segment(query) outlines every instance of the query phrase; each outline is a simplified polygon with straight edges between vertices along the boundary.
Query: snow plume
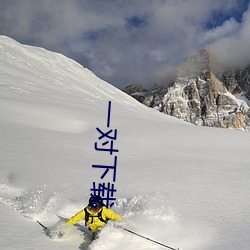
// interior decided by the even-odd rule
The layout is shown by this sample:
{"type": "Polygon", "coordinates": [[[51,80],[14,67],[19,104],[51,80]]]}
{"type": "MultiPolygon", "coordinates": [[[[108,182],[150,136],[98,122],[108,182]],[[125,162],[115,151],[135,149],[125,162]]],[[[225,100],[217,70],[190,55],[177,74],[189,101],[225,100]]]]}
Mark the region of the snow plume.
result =
{"type": "MultiPolygon", "coordinates": [[[[176,213],[172,207],[166,205],[166,198],[161,194],[156,195],[154,194],[141,194],[141,195],[130,197],[120,197],[117,201],[115,211],[122,215],[123,221],[121,224],[121,228],[117,228],[115,223],[109,223],[101,232],[97,240],[90,245],[90,249],[96,250],[101,248],[104,249],[114,250],[118,248],[129,250],[130,249],[158,249],[158,245],[133,234],[125,231],[122,228],[126,228],[134,232],[157,241],[174,247],[181,246],[186,250],[205,248],[215,237],[215,229],[202,221],[187,220],[180,214],[176,213]]],[[[88,238],[83,241],[88,243],[88,238]]]]}
{"type": "MultiPolygon", "coordinates": [[[[174,246],[182,245],[186,250],[197,249],[205,246],[214,236],[213,229],[209,227],[200,221],[186,221],[180,215],[176,214],[173,208],[166,206],[165,197],[161,194],[155,195],[147,195],[119,198],[116,205],[115,210],[123,217],[122,227],[157,241],[174,246]]],[[[59,214],[69,215],[81,209],[83,205],[78,202],[66,201],[63,194],[50,192],[49,188],[45,186],[33,188],[33,190],[27,190],[23,192],[19,189],[6,184],[0,184],[0,201],[7,206],[18,212],[25,217],[34,221],[38,220],[47,222],[49,227],[48,236],[57,241],[57,234],[64,226],[65,221],[61,216],[61,221],[57,221],[60,217],[54,215],[59,214]]],[[[97,241],[90,245],[90,249],[95,250],[100,248],[110,250],[119,248],[126,249],[152,249],[157,248],[157,244],[153,243],[135,235],[127,232],[120,228],[116,228],[115,223],[109,223],[109,225],[101,232],[97,241]],[[126,241],[126,246],[123,245],[126,241]]],[[[82,222],[80,228],[82,240],[79,241],[79,231],[71,227],[64,236],[62,240],[76,243],[77,242],[81,245],[81,249],[85,249],[92,243],[89,239],[90,235],[83,223],[82,222]],[[89,235],[86,237],[83,233],[89,235]]]]}
{"type": "Polygon", "coordinates": [[[50,215],[56,213],[61,205],[60,200],[61,194],[53,191],[48,191],[48,189],[45,185],[41,187],[33,187],[32,189],[23,191],[19,188],[6,184],[2,183],[0,186],[0,198],[1,202],[12,209],[16,210],[22,215],[27,218],[35,221],[37,219],[47,220],[50,219],[50,215]]]}

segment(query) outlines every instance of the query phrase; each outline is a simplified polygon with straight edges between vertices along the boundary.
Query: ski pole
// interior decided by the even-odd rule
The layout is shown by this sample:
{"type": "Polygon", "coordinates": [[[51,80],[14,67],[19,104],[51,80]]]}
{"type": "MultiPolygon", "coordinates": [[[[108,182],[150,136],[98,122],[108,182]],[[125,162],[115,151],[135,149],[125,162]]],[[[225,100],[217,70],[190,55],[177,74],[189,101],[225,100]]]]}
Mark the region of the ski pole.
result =
{"type": "Polygon", "coordinates": [[[130,233],[145,239],[149,241],[153,242],[157,244],[172,250],[181,250],[178,248],[174,248],[166,245],[157,241],[156,241],[144,236],[130,230],[125,228],[121,228],[124,230],[130,233]]]}
{"type": "Polygon", "coordinates": [[[45,229],[43,230],[48,230],[48,228],[42,224],[42,223],[37,220],[37,223],[43,227],[45,229]]]}

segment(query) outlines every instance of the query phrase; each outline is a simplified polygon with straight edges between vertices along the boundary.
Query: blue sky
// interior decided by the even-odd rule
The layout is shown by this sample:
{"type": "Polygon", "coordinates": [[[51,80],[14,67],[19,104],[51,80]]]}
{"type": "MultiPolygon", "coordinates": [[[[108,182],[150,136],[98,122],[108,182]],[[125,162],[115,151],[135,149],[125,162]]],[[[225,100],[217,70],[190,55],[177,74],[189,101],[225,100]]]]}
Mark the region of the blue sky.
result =
{"type": "Polygon", "coordinates": [[[43,47],[53,51],[62,53],[76,60],[103,79],[120,88],[132,83],[141,83],[148,87],[157,82],[164,82],[172,71],[183,59],[202,48],[209,48],[216,57],[216,60],[224,64],[245,64],[250,63],[249,55],[250,47],[250,19],[249,0],[156,0],[70,0],[46,0],[42,1],[24,0],[0,0],[0,34],[9,36],[20,42],[43,47]]]}
{"type": "Polygon", "coordinates": [[[242,22],[243,14],[247,11],[249,3],[249,0],[242,0],[238,1],[236,8],[232,8],[232,10],[231,11],[227,13],[226,11],[224,14],[223,9],[214,11],[211,15],[211,18],[207,20],[206,28],[209,29],[216,28],[217,26],[221,26],[226,21],[224,20],[228,20],[233,17],[238,23],[240,23],[242,22]]]}

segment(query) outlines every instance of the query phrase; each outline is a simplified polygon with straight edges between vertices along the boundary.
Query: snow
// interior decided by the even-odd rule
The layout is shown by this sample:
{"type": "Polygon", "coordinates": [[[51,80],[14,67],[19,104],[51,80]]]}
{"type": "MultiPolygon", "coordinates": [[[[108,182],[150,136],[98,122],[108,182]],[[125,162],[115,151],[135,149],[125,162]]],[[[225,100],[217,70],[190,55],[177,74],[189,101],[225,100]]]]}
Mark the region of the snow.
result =
{"type": "MultiPolygon", "coordinates": [[[[246,250],[250,249],[250,203],[249,132],[194,126],[146,107],[116,88],[100,79],[87,69],[62,55],[39,48],[22,45],[5,36],[0,36],[0,188],[1,235],[0,242],[0,249],[75,249],[144,250],[163,249],[163,247],[117,228],[111,223],[103,229],[98,239],[92,243],[85,234],[84,221],[77,226],[66,229],[63,239],[49,238],[35,220],[40,221],[52,229],[64,225],[64,220],[60,220],[58,215],[67,219],[86,206],[94,180],[99,183],[102,169],[91,168],[93,164],[112,164],[113,158],[109,153],[95,150],[94,145],[98,140],[97,127],[104,130],[107,125],[108,101],[112,101],[110,121],[110,127],[117,130],[117,138],[113,147],[120,150],[117,154],[117,170],[115,186],[118,191],[114,194],[117,199],[113,209],[123,217],[122,226],[164,244],[185,250],[233,250],[237,249],[246,250]]],[[[112,182],[112,174],[108,173],[104,180],[112,182]]]]}
{"type": "Polygon", "coordinates": [[[245,96],[244,98],[243,94],[236,94],[234,95],[237,100],[240,100],[241,104],[245,105],[243,104],[246,103],[249,107],[250,105],[250,100],[248,100],[245,96]]]}

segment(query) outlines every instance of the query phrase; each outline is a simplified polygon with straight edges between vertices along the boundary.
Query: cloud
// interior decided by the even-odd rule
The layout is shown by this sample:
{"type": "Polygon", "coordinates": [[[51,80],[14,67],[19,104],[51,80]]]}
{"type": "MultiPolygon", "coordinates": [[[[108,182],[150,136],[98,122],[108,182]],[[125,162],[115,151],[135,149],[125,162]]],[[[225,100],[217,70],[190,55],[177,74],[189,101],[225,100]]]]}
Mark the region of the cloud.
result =
{"type": "Polygon", "coordinates": [[[238,31],[240,27],[240,25],[233,17],[228,20],[224,21],[224,23],[220,26],[216,26],[218,27],[208,30],[204,31],[204,32],[200,39],[200,43],[203,44],[210,44],[214,42],[218,41],[226,37],[230,36],[238,31]]]}
{"type": "MultiPolygon", "coordinates": [[[[250,49],[250,9],[243,14],[242,22],[237,24],[238,26],[226,35],[220,39],[215,40],[214,42],[210,44],[210,50],[213,54],[218,64],[222,64],[226,67],[244,67],[250,64],[250,57],[249,53],[250,49]]],[[[227,24],[225,24],[219,29],[227,29],[227,24]]]]}
{"type": "MultiPolygon", "coordinates": [[[[182,0],[178,1],[172,0],[127,0],[104,0],[51,0],[37,1],[29,0],[15,1],[1,0],[0,5],[0,33],[7,35],[21,42],[41,46],[64,54],[78,61],[102,78],[121,88],[131,83],[142,83],[147,87],[155,82],[164,80],[168,72],[183,59],[199,49],[212,44],[213,50],[219,53],[224,46],[229,48],[233,47],[241,43],[243,48],[248,49],[247,44],[244,39],[249,39],[249,15],[247,11],[241,22],[232,15],[242,7],[237,0],[199,0],[182,0]],[[214,18],[220,15],[225,19],[221,24],[214,18]],[[214,24],[212,29],[208,29],[208,23],[214,24]],[[233,34],[237,34],[236,38],[233,34]]],[[[226,56],[221,52],[222,56],[226,56]]]]}

